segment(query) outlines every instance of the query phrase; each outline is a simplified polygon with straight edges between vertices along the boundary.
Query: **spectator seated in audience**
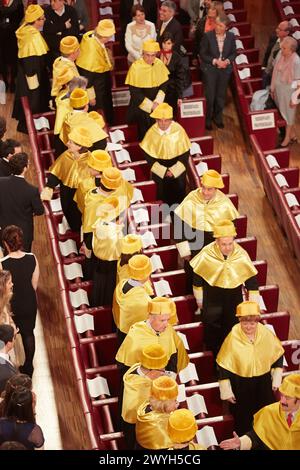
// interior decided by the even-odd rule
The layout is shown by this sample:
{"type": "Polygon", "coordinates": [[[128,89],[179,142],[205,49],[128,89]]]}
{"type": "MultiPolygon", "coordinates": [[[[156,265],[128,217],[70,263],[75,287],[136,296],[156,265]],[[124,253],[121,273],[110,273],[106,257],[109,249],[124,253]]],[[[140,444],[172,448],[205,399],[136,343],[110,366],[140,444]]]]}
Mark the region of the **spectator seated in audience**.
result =
{"type": "Polygon", "coordinates": [[[128,52],[128,60],[129,66],[136,60],[140,59],[142,56],[142,47],[144,42],[150,39],[156,40],[156,36],[155,25],[149,21],[145,20],[145,10],[143,6],[139,4],[133,6],[132,11],[132,15],[133,21],[127,25],[126,29],[125,40],[125,45],[128,52]]]}

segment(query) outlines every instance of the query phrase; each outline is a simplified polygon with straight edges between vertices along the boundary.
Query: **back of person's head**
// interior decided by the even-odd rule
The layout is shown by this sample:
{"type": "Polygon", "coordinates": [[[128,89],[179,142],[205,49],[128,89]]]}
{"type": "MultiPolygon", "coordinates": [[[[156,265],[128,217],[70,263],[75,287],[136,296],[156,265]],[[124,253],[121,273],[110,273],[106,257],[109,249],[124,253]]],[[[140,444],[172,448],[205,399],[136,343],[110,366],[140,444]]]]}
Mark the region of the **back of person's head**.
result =
{"type": "Polygon", "coordinates": [[[70,93],[76,88],[86,89],[87,87],[88,82],[87,78],[83,77],[84,76],[80,76],[78,77],[74,77],[69,83],[69,91],[70,93]]]}
{"type": "Polygon", "coordinates": [[[19,141],[12,139],[7,139],[6,141],[2,142],[2,144],[0,150],[0,158],[6,158],[10,155],[12,155],[15,153],[15,149],[19,147],[21,147],[21,145],[19,141]]]}
{"type": "Polygon", "coordinates": [[[17,373],[8,379],[6,383],[5,388],[1,395],[3,399],[0,405],[0,417],[7,415],[7,408],[11,398],[12,394],[18,387],[22,387],[27,389],[31,391],[32,389],[32,380],[27,374],[17,373]]]}
{"type": "Polygon", "coordinates": [[[13,450],[11,451],[20,450],[28,450],[22,443],[15,441],[4,441],[0,446],[0,450],[13,450]]]}
{"type": "Polygon", "coordinates": [[[0,350],[2,350],[8,342],[12,342],[14,337],[14,328],[10,325],[5,324],[1,324],[0,327],[0,350]]]}
{"type": "Polygon", "coordinates": [[[5,417],[10,419],[22,421],[31,423],[35,423],[35,419],[33,409],[33,398],[32,391],[27,388],[19,386],[15,388],[13,392],[7,405],[5,417]]]}
{"type": "Polygon", "coordinates": [[[21,152],[14,155],[12,157],[10,161],[11,167],[12,165],[12,170],[14,175],[18,175],[22,174],[24,170],[28,165],[28,156],[25,152],[21,152]]]}
{"type": "Polygon", "coordinates": [[[131,14],[132,18],[135,17],[138,11],[144,13],[145,15],[145,10],[143,6],[141,4],[137,4],[132,7],[131,14]]]}
{"type": "Polygon", "coordinates": [[[8,247],[10,252],[18,251],[19,250],[23,250],[23,232],[21,228],[15,225],[9,225],[3,230],[1,235],[2,239],[2,243],[6,243],[8,247]]]}
{"type": "Polygon", "coordinates": [[[2,116],[0,116],[0,139],[2,139],[6,131],[6,119],[2,116]]]}

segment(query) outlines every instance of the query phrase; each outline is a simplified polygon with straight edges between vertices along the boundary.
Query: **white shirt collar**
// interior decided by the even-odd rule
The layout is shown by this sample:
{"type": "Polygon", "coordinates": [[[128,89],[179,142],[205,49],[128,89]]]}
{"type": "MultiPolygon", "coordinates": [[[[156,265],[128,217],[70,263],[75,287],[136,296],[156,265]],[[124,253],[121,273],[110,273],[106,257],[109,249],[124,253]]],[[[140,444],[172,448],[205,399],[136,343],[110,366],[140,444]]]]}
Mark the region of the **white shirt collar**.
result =
{"type": "Polygon", "coordinates": [[[55,13],[59,16],[63,16],[63,15],[65,12],[65,6],[63,6],[63,8],[61,12],[59,14],[56,10],[55,13]]]}
{"type": "Polygon", "coordinates": [[[132,279],[128,279],[128,281],[127,281],[130,285],[134,287],[139,286],[143,286],[143,282],[142,284],[140,281],[132,279]]]}
{"type": "Polygon", "coordinates": [[[25,179],[25,176],[23,175],[13,175],[16,177],[25,179]]]}
{"type": "Polygon", "coordinates": [[[170,134],[171,130],[172,123],[171,123],[167,130],[164,131],[162,130],[158,127],[159,134],[162,136],[162,135],[166,135],[170,134]]]}
{"type": "Polygon", "coordinates": [[[3,365],[3,361],[1,359],[3,359],[8,362],[12,365],[13,365],[8,354],[6,353],[0,352],[0,365],[2,363],[3,365]]]}
{"type": "Polygon", "coordinates": [[[171,17],[168,21],[162,23],[164,26],[165,27],[171,22],[174,17],[175,16],[171,17]]]}

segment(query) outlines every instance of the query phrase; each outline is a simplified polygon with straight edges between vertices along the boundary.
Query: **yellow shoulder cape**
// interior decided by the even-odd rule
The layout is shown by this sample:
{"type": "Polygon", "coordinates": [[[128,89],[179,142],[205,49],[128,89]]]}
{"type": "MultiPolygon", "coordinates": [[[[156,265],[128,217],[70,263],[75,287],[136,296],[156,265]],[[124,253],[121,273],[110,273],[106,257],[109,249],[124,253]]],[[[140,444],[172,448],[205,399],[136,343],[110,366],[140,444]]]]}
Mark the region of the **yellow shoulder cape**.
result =
{"type": "Polygon", "coordinates": [[[169,70],[163,63],[160,59],[156,58],[153,65],[149,65],[141,58],[134,62],[131,66],[128,72],[126,77],[125,84],[135,87],[142,88],[154,88],[159,86],[167,81],[169,77],[169,70]]]}
{"type": "Polygon", "coordinates": [[[278,338],[262,324],[258,323],[257,328],[256,335],[254,343],[251,343],[247,337],[243,332],[240,324],[235,325],[230,332],[223,343],[216,360],[219,366],[241,377],[255,377],[263,375],[270,372],[272,364],[278,360],[283,355],[284,350],[278,338]]]}
{"type": "Polygon", "coordinates": [[[39,31],[31,25],[25,23],[16,30],[16,35],[18,43],[18,56],[20,59],[29,57],[34,56],[41,56],[47,54],[49,49],[47,44],[39,31]]]}
{"type": "Polygon", "coordinates": [[[112,65],[109,58],[107,50],[101,46],[94,35],[94,31],[90,31],[85,33],[80,44],[80,55],[77,60],[76,63],[78,66],[88,71],[95,73],[103,73],[112,70],[112,65]]]}
{"type": "Polygon", "coordinates": [[[216,242],[212,242],[201,250],[190,262],[191,265],[195,273],[203,278],[210,285],[222,288],[231,289],[235,288],[242,284],[251,277],[257,274],[257,271],[247,253],[241,246],[234,242],[233,252],[225,260],[216,242]]]}
{"type": "Polygon", "coordinates": [[[145,411],[149,403],[145,401],[139,408],[137,412],[136,433],[136,438],[138,443],[143,447],[151,450],[166,449],[172,446],[172,442],[169,436],[168,431],[168,421],[170,414],[153,411],[146,413],[145,411]]]}
{"type": "Polygon", "coordinates": [[[68,140],[68,136],[70,132],[74,127],[78,126],[85,127],[90,133],[92,138],[92,142],[94,143],[107,138],[108,136],[107,134],[97,122],[89,116],[87,112],[75,112],[73,111],[66,115],[60,134],[60,138],[66,146],[68,140]]]}
{"type": "Polygon", "coordinates": [[[159,132],[158,124],[156,123],[148,130],[143,140],[140,144],[140,147],[150,156],[157,159],[170,160],[187,152],[191,148],[191,143],[183,127],[178,123],[173,121],[171,124],[171,128],[168,134],[161,135],[159,132]]]}
{"type": "Polygon", "coordinates": [[[56,176],[64,185],[73,188],[77,188],[81,180],[87,177],[89,173],[89,171],[87,163],[89,155],[89,152],[81,154],[79,158],[76,158],[71,152],[67,150],[62,154],[59,157],[51,166],[49,169],[49,172],[56,176]]]}
{"type": "Polygon", "coordinates": [[[126,422],[134,424],[137,420],[137,411],[140,405],[145,401],[149,399],[151,391],[152,380],[134,373],[141,364],[137,363],[132,366],[125,374],[123,378],[124,386],[122,409],[122,417],[126,422]]]}
{"type": "Polygon", "coordinates": [[[92,244],[93,252],[97,258],[106,261],[114,261],[118,260],[121,254],[121,241],[123,237],[123,225],[114,223],[113,222],[107,223],[100,219],[96,222],[96,226],[93,231],[93,235],[92,244]]]}
{"type": "Polygon", "coordinates": [[[54,133],[55,135],[59,135],[63,126],[63,124],[67,116],[71,111],[72,113],[72,108],[70,104],[70,99],[68,98],[64,98],[65,95],[66,97],[66,90],[64,90],[58,94],[55,100],[56,104],[56,113],[55,118],[54,133]]]}

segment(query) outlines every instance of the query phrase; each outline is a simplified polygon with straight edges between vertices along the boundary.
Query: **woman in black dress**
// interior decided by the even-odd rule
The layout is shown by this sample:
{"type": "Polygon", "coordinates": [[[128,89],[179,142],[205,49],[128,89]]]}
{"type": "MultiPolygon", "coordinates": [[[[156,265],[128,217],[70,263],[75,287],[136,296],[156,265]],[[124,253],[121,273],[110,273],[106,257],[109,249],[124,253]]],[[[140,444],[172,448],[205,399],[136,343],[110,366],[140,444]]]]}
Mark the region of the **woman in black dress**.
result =
{"type": "Polygon", "coordinates": [[[33,373],[33,359],[35,351],[35,340],[33,332],[35,325],[37,311],[36,290],[38,285],[39,273],[39,267],[38,262],[34,254],[23,252],[23,232],[19,227],[11,225],[5,228],[2,233],[2,241],[6,256],[1,261],[3,269],[10,271],[14,285],[13,294],[11,301],[11,305],[14,316],[14,320],[19,330],[22,337],[25,353],[25,364],[20,368],[20,372],[27,374],[31,377],[33,373]]]}

